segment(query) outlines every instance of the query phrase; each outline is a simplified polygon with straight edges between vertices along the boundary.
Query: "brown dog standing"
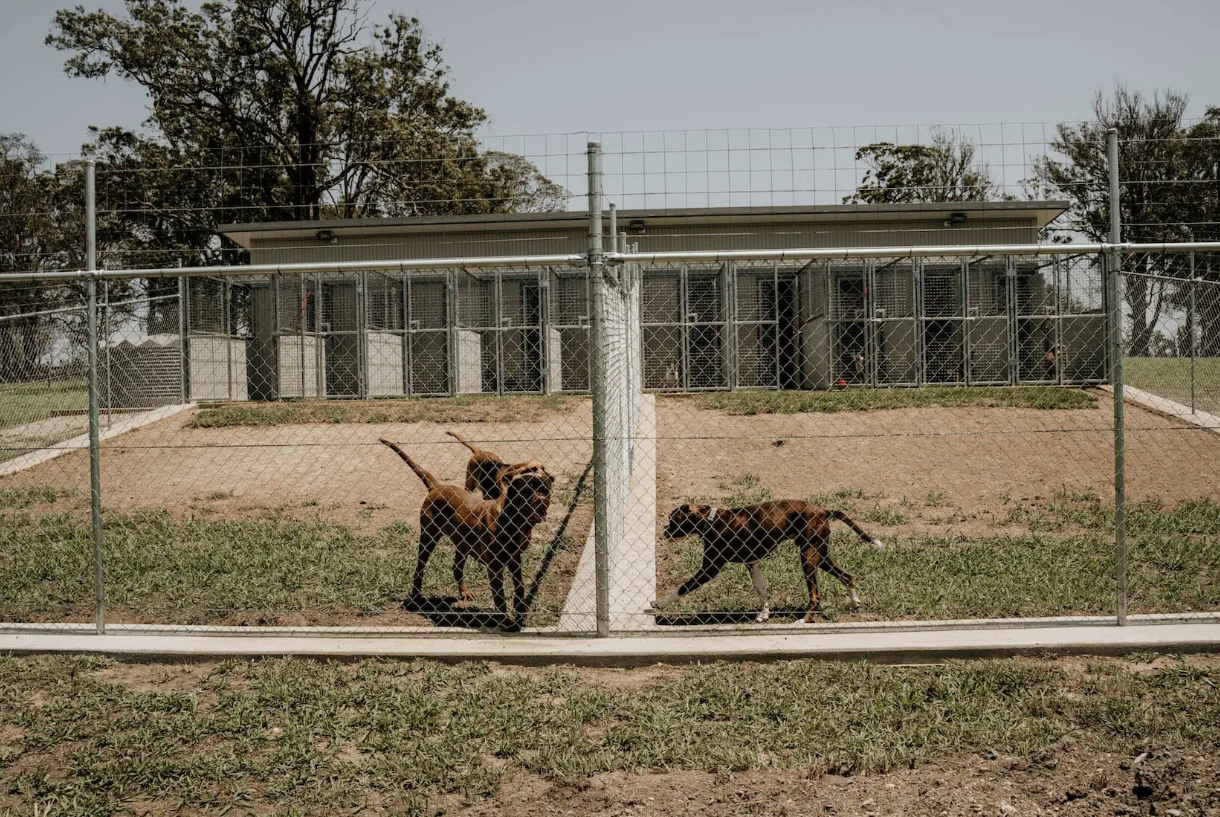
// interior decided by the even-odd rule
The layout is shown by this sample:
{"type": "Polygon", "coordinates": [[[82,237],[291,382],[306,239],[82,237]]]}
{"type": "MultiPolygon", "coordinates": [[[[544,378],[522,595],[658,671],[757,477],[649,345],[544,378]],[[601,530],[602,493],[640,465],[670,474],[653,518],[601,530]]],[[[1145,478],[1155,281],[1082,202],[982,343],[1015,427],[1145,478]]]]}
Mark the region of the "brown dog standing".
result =
{"type": "Polygon", "coordinates": [[[419,553],[413,577],[411,599],[418,604],[422,599],[423,574],[432,552],[442,536],[448,536],[455,546],[454,576],[462,599],[474,598],[464,584],[465,561],[471,554],[486,566],[496,609],[504,617],[506,629],[519,629],[525,613],[525,587],[521,561],[535,526],[543,521],[548,510],[554,479],[539,465],[531,463],[511,468],[501,475],[504,493],[495,500],[485,499],[461,487],[443,484],[416,463],[395,443],[381,438],[382,443],[394,450],[415,472],[429,490],[421,507],[419,553]],[[514,582],[513,613],[509,613],[504,587],[504,573],[506,569],[514,582]]]}
{"type": "Polygon", "coordinates": [[[471,457],[468,461],[465,479],[465,487],[468,492],[480,491],[484,499],[496,499],[500,497],[504,488],[503,481],[505,474],[514,469],[519,469],[525,466],[543,467],[536,460],[525,463],[508,464],[493,452],[483,450],[453,431],[445,432],[471,451],[471,457]]]}
{"type": "Polygon", "coordinates": [[[853,606],[859,606],[852,576],[837,566],[827,554],[831,534],[829,520],[834,519],[847,523],[864,541],[882,546],[842,512],[823,508],[798,500],[782,500],[737,508],[725,509],[704,505],[683,505],[670,513],[665,533],[666,538],[675,539],[698,534],[703,540],[703,558],[700,570],[676,591],[654,603],[654,609],[663,609],[712,579],[729,563],[746,564],[763,606],[755,621],[765,622],[770,614],[766,585],[759,563],[781,542],[791,539],[797,544],[809,593],[809,602],[804,622],[811,623],[820,601],[816,572],[822,568],[838,579],[850,590],[853,606]]]}

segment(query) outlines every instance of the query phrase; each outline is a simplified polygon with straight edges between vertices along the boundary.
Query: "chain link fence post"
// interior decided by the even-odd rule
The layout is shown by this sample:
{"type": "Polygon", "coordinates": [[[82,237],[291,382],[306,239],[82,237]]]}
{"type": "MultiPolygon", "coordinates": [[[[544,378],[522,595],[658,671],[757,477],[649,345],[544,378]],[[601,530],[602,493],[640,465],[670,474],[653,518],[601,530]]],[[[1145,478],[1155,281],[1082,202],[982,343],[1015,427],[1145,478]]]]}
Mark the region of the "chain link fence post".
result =
{"type": "MultiPolygon", "coordinates": [[[[1127,625],[1127,587],[1126,542],[1125,429],[1123,380],[1121,255],[1115,247],[1108,254],[1106,260],[1107,305],[1109,316],[1109,353],[1111,361],[1113,386],[1113,431],[1114,445],[1115,541],[1116,617],[1118,626],[1127,625]]],[[[1117,246],[1121,241],[1121,220],[1117,129],[1111,127],[1107,132],[1107,153],[1109,176],[1110,243],[1117,246]]]]}
{"type": "MultiPolygon", "coordinates": [[[[105,635],[105,594],[102,555],[102,527],[99,421],[97,291],[96,276],[90,274],[87,280],[87,351],[90,481],[96,630],[99,635],[105,635]]],[[[85,163],[86,229],[86,272],[93,273],[96,269],[96,163],[91,159],[85,163]]]]}
{"type": "Polygon", "coordinates": [[[1192,415],[1197,414],[1197,376],[1198,328],[1197,324],[1198,318],[1196,293],[1198,288],[1195,266],[1195,253],[1191,252],[1189,256],[1190,286],[1188,308],[1187,325],[1189,329],[1190,353],[1191,401],[1190,405],[1192,415]]]}
{"type": "Polygon", "coordinates": [[[603,278],[602,219],[602,153],[600,143],[590,142],[587,147],[588,167],[588,266],[592,289],[591,340],[593,363],[591,383],[593,418],[593,443],[596,618],[597,633],[601,638],[609,635],[610,558],[609,478],[607,463],[607,415],[609,404],[607,391],[606,306],[606,284],[603,278]]]}

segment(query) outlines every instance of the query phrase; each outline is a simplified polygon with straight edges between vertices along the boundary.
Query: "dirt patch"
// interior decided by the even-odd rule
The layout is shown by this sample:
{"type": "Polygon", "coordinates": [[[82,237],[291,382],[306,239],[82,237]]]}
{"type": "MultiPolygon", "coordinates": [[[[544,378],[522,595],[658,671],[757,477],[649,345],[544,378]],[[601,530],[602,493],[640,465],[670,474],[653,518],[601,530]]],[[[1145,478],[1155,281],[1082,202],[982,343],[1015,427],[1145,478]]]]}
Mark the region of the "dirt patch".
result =
{"type": "MultiPolygon", "coordinates": [[[[666,398],[658,401],[658,513],[686,500],[707,500],[722,495],[721,483],[743,474],[755,474],[776,497],[801,498],[844,491],[921,502],[934,493],[945,508],[976,515],[994,511],[1007,501],[1048,497],[1056,491],[1087,492],[1106,498],[1112,495],[1114,470],[1111,408],[1103,400],[1090,409],[1050,410],[1010,408],[920,408],[857,413],[738,416],[697,409],[690,398],[666,398]]],[[[1220,496],[1220,437],[1133,406],[1127,406],[1127,488],[1131,502],[1155,497],[1168,502],[1220,496]]]]}
{"type": "Polygon", "coordinates": [[[790,817],[817,815],[1069,815],[1210,814],[1220,807],[1220,766],[1214,758],[1155,749],[1136,764],[1134,757],[1086,750],[1067,740],[1029,759],[989,754],[962,756],[870,776],[810,775],[801,771],[771,770],[719,774],[678,770],[662,774],[609,773],[577,781],[547,781],[534,776],[514,775],[504,780],[494,796],[472,803],[442,799],[429,804],[438,814],[519,816],[548,814],[677,816],[694,814],[790,817]]]}

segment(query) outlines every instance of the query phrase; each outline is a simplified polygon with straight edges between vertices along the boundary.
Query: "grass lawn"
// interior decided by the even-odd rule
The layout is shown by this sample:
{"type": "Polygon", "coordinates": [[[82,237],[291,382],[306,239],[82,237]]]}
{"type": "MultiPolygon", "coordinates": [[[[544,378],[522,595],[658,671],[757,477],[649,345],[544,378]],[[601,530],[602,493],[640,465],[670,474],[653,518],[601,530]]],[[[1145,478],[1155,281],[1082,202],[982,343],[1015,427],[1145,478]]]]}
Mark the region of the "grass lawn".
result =
{"type": "MultiPolygon", "coordinates": [[[[1188,406],[1191,404],[1191,389],[1190,358],[1124,358],[1124,383],[1188,406]]],[[[1196,362],[1196,405],[1198,409],[1212,413],[1220,412],[1220,358],[1199,358],[1196,362]]]]}
{"type": "MultiPolygon", "coordinates": [[[[1007,774],[1082,760],[1093,775],[1095,752],[1116,752],[1130,761],[1140,752],[1212,754],[1220,743],[1220,663],[1213,659],[1099,659],[1087,662],[1016,659],[913,668],[810,662],[655,668],[614,673],[566,668],[540,669],[368,660],[351,663],[289,660],[125,664],[101,657],[0,657],[0,814],[108,815],[114,813],[354,813],[435,814],[446,797],[450,810],[478,802],[512,780],[511,799],[528,797],[530,778],[567,787],[569,805],[596,773],[702,770],[720,775],[792,769],[810,777],[914,769],[942,758],[963,757],[973,769],[1000,752],[1015,758],[1007,774]]],[[[1204,782],[1181,779],[1176,794],[1206,792],[1204,782]]],[[[1092,791],[1086,775],[1075,798],[1101,797],[1104,780],[1092,791]]],[[[1080,813],[1102,813],[1094,799],[1080,813]]],[[[511,814],[542,813],[520,805],[511,814]]],[[[813,813],[801,808],[772,814],[813,813]]]]}
{"type": "MultiPolygon", "coordinates": [[[[414,568],[417,538],[410,525],[397,523],[367,534],[326,520],[326,507],[266,508],[239,519],[213,519],[212,504],[226,496],[200,498],[185,516],[159,512],[106,514],[105,559],[108,606],[113,620],[167,623],[251,623],[378,624],[368,616],[398,615],[388,625],[408,623],[399,608],[414,568]]],[[[990,534],[891,537],[885,529],[925,516],[953,514],[931,494],[919,505],[891,506],[874,497],[840,494],[811,500],[844,510],[888,543],[885,551],[863,544],[836,522],[831,557],[855,576],[865,603],[860,614],[870,619],[931,619],[1113,613],[1113,548],[1109,509],[1092,497],[1062,496],[1039,508],[1013,507],[990,534]]],[[[14,488],[0,492],[0,620],[89,620],[92,586],[90,529],[83,496],[47,488],[14,488]]],[[[1169,508],[1151,502],[1129,508],[1129,592],[1132,613],[1220,609],[1220,504],[1203,499],[1169,508]]],[[[525,576],[538,587],[531,600],[530,626],[553,625],[565,601],[588,521],[558,530],[575,493],[576,479],[562,481],[552,513],[527,552],[525,576]]],[[[736,619],[757,609],[757,598],[744,568],[730,565],[718,578],[670,609],[663,621],[680,624],[736,619]]],[[[793,545],[785,544],[763,564],[777,620],[794,616],[805,606],[806,590],[793,545]]],[[[702,544],[694,538],[657,543],[660,591],[666,592],[697,571],[702,544]]],[[[430,561],[424,589],[429,596],[452,594],[451,549],[445,544],[430,561]]],[[[492,608],[484,569],[469,563],[467,581],[478,597],[450,621],[492,608]]],[[[837,581],[822,573],[823,605],[831,621],[845,615],[847,596],[837,581]]],[[[716,501],[728,506],[767,499],[766,490],[745,479],[716,501]]],[[[589,514],[586,488],[576,514],[589,514]]]]}
{"type": "Polygon", "coordinates": [[[52,380],[50,387],[45,381],[6,384],[0,383],[0,429],[44,420],[50,417],[53,410],[82,410],[88,408],[87,382],[81,378],[75,379],[52,380]]]}
{"type": "Polygon", "coordinates": [[[786,414],[809,412],[837,412],[930,407],[977,407],[984,408],[1007,407],[1055,410],[1091,408],[1096,404],[1096,397],[1076,389],[1039,386],[1002,387],[951,387],[931,386],[920,388],[851,388],[840,391],[743,391],[712,393],[696,397],[695,402],[701,408],[718,410],[737,415],[786,414]]]}
{"type": "MultiPolygon", "coordinates": [[[[212,519],[215,504],[229,498],[224,492],[198,498],[184,517],[161,511],[105,514],[104,558],[108,612],[113,621],[189,623],[358,623],[373,614],[394,614],[405,625],[400,604],[408,591],[415,564],[418,538],[411,524],[393,523],[369,535],[326,520],[327,508],[310,501],[306,507],[253,509],[245,519],[212,519]]],[[[91,529],[85,495],[39,486],[0,490],[0,620],[88,620],[93,596],[91,529]]],[[[583,542],[581,517],[591,515],[589,479],[557,482],[552,512],[536,533],[525,560],[526,581],[537,585],[531,598],[529,627],[553,624],[562,608],[583,542]],[[580,486],[572,523],[559,530],[580,486]]],[[[475,611],[493,609],[484,567],[472,559],[466,566],[467,585],[478,595],[475,601],[457,606],[451,623],[465,623],[475,611]]],[[[451,572],[453,549],[446,543],[436,550],[426,572],[425,593],[437,597],[455,592],[451,572]]]]}
{"type": "Polygon", "coordinates": [[[588,402],[588,398],[569,395],[524,395],[506,396],[464,395],[459,397],[364,401],[315,401],[230,404],[197,412],[186,426],[190,428],[262,427],[320,423],[325,424],[361,423],[368,424],[415,423],[538,422],[557,414],[565,414],[588,402]]]}

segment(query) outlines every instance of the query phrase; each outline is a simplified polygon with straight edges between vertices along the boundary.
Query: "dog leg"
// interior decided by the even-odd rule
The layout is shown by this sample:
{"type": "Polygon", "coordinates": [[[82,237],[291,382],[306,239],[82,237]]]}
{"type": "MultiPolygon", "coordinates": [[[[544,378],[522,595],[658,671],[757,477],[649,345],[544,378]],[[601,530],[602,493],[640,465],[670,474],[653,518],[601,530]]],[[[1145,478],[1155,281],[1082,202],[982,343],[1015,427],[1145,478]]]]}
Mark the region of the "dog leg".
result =
{"type": "Polygon", "coordinates": [[[652,610],[659,611],[672,604],[680,598],[692,592],[716,577],[723,567],[723,562],[711,562],[705,559],[703,564],[695,576],[688,580],[675,591],[662,599],[653,602],[652,610]]]}
{"type": "Polygon", "coordinates": [[[841,582],[849,591],[851,598],[851,609],[858,609],[861,603],[860,599],[854,586],[854,579],[850,574],[843,570],[828,557],[821,562],[821,567],[841,582]]]}
{"type": "Polygon", "coordinates": [[[459,542],[457,546],[455,553],[453,567],[453,577],[458,589],[458,596],[461,601],[473,601],[475,598],[475,593],[466,586],[464,579],[464,574],[465,564],[469,554],[459,542]]]}
{"type": "Polygon", "coordinates": [[[413,576],[411,593],[407,604],[419,610],[425,603],[422,588],[424,575],[428,561],[440,538],[439,533],[430,525],[426,525],[421,523],[421,530],[417,562],[413,576]]]}
{"type": "Polygon", "coordinates": [[[487,568],[493,599],[494,608],[501,618],[501,629],[508,631],[514,631],[514,622],[508,611],[504,587],[504,566],[493,559],[487,568]]]}
{"type": "Polygon", "coordinates": [[[769,602],[765,578],[762,571],[760,562],[754,562],[747,565],[754,587],[760,598],[761,604],[761,609],[756,618],[756,623],[764,623],[770,618],[769,602]]]}
{"type": "Polygon", "coordinates": [[[518,628],[523,626],[527,611],[525,601],[525,586],[521,554],[515,552],[509,559],[509,574],[514,584],[513,595],[514,599],[513,612],[513,619],[518,628]]]}
{"type": "Polygon", "coordinates": [[[818,546],[810,544],[801,548],[802,569],[805,577],[809,594],[809,602],[803,622],[807,624],[813,623],[815,615],[818,611],[820,606],[820,598],[817,583],[817,573],[821,559],[818,546]]]}

